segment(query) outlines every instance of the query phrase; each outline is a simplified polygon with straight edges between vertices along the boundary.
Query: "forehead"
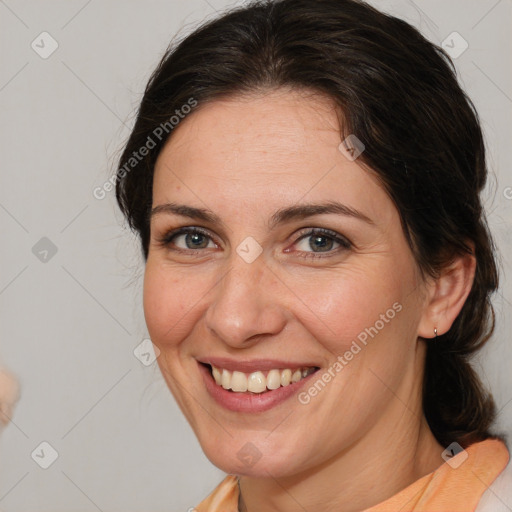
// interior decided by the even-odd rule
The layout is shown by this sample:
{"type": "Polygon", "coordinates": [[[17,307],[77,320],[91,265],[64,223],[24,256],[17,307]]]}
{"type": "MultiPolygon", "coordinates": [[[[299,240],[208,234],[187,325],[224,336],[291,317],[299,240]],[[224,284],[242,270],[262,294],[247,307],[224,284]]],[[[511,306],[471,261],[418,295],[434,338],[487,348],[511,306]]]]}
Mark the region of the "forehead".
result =
{"type": "Polygon", "coordinates": [[[224,158],[235,151],[265,155],[272,153],[290,157],[298,153],[302,154],[315,151],[311,136],[313,132],[324,140],[327,136],[331,141],[339,139],[339,127],[334,104],[324,96],[304,91],[297,91],[286,89],[265,92],[216,100],[200,105],[175,129],[168,144],[176,151],[187,150],[182,146],[194,147],[195,153],[197,149],[213,151],[220,157],[224,158]]]}
{"type": "Polygon", "coordinates": [[[196,203],[200,200],[208,202],[238,199],[246,205],[251,199],[259,198],[259,204],[274,202],[280,207],[284,203],[294,203],[308,195],[307,199],[324,199],[329,196],[354,205],[370,194],[373,198],[367,206],[369,215],[380,213],[374,209],[381,202],[389,199],[375,177],[361,167],[357,161],[351,161],[338,149],[341,141],[339,112],[332,100],[324,96],[305,91],[277,90],[263,93],[217,100],[199,106],[178,125],[157,160],[154,179],[153,204],[172,199],[178,193],[196,203]]]}

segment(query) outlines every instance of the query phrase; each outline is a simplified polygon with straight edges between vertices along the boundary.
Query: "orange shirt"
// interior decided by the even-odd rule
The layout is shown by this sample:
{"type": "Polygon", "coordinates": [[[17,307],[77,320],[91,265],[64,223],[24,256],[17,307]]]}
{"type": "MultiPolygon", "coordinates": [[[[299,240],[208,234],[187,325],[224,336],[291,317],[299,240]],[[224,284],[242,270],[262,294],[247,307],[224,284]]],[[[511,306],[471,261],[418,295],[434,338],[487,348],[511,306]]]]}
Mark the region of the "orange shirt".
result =
{"type": "MultiPolygon", "coordinates": [[[[489,486],[503,470],[509,461],[509,454],[505,445],[502,441],[494,439],[488,439],[469,446],[465,452],[458,453],[450,461],[443,464],[436,470],[424,476],[386,500],[363,511],[371,512],[473,512],[477,506],[480,499],[489,486]],[[467,455],[467,459],[455,468],[467,455]]],[[[228,475],[207,498],[196,507],[196,512],[238,512],[238,501],[239,493],[236,475],[228,475]]]]}

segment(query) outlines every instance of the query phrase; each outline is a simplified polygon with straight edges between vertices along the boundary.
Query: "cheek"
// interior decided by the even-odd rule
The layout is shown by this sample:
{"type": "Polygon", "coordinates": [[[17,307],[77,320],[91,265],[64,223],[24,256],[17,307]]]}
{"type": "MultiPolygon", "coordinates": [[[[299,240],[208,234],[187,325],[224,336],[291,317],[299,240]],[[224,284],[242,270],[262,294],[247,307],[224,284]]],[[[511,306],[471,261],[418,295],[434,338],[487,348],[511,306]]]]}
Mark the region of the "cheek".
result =
{"type": "Polygon", "coordinates": [[[397,320],[397,309],[403,309],[401,302],[405,296],[409,285],[405,274],[400,281],[392,269],[381,267],[373,269],[371,265],[341,268],[331,273],[317,274],[313,282],[307,278],[295,281],[290,286],[301,300],[296,302],[303,310],[298,316],[316,339],[327,345],[329,351],[338,355],[349,349],[353,340],[369,338],[368,330],[375,334],[375,324],[378,332],[390,331],[390,327],[397,320]]]}
{"type": "Polygon", "coordinates": [[[144,277],[143,296],[144,314],[148,330],[153,342],[161,348],[178,344],[188,333],[196,321],[194,312],[198,310],[198,305],[207,292],[205,280],[189,272],[186,278],[180,276],[180,272],[166,267],[165,264],[148,259],[144,277]]]}

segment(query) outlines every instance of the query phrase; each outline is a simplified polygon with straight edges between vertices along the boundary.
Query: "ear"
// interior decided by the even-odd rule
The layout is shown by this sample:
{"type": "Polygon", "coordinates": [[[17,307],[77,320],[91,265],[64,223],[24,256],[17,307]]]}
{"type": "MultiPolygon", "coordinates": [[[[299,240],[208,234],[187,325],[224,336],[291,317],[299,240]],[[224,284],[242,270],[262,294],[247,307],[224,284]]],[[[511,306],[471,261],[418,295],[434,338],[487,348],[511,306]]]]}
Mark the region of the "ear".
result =
{"type": "Polygon", "coordinates": [[[426,305],[418,327],[418,336],[425,338],[435,338],[435,328],[438,335],[446,333],[451,327],[462,308],[471,290],[474,278],[476,262],[472,246],[472,254],[464,254],[457,257],[447,267],[442,270],[440,275],[437,279],[430,281],[427,285],[426,305]]]}

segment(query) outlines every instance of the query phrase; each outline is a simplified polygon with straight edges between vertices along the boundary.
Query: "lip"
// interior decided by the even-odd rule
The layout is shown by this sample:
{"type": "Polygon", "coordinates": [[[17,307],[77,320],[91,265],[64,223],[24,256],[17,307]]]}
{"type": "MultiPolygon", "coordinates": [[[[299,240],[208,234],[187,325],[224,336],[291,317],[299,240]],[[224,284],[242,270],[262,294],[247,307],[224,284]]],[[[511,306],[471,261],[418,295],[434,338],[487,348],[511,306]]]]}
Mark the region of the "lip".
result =
{"type": "Polygon", "coordinates": [[[235,360],[229,358],[217,357],[209,357],[207,358],[196,359],[201,363],[215,366],[218,368],[225,369],[231,371],[238,371],[246,373],[251,373],[257,371],[266,371],[274,369],[291,369],[291,370],[308,367],[317,367],[320,365],[313,363],[308,363],[287,361],[272,359],[235,360]]]}
{"type": "MultiPolygon", "coordinates": [[[[198,362],[198,366],[207,390],[210,395],[218,404],[226,409],[234,412],[253,413],[258,413],[266,411],[281,404],[296,394],[318,371],[318,370],[297,382],[268,391],[260,394],[249,392],[234,392],[226,390],[223,387],[216,384],[211,373],[210,368],[205,365],[198,362]]],[[[280,368],[272,365],[269,369],[276,368],[280,368]]],[[[266,369],[258,365],[258,369],[266,369]]],[[[238,362],[236,367],[241,368],[238,362]]],[[[288,365],[283,368],[290,368],[288,365]]]]}

